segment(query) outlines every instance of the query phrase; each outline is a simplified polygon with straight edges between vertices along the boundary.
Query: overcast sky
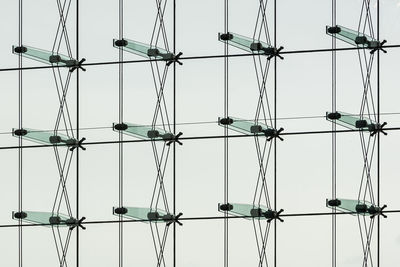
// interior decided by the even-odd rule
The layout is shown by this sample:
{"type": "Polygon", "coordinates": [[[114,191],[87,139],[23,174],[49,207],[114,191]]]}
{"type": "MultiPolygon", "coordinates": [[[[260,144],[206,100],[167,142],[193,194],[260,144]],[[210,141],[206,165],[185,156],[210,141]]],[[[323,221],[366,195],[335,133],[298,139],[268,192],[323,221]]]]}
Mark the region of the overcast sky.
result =
{"type": "MultiPolygon", "coordinates": [[[[277,146],[277,206],[287,213],[328,212],[324,201],[331,195],[331,136],[325,135],[286,136],[277,146]]],[[[177,148],[177,210],[186,217],[223,215],[216,208],[223,199],[223,139],[187,141],[177,148]]],[[[331,53],[286,55],[283,61],[279,60],[277,70],[277,118],[323,116],[331,107],[331,53]]],[[[223,59],[187,60],[183,66],[177,66],[177,122],[215,122],[223,113],[223,59]]],[[[99,145],[89,147],[80,154],[80,215],[91,221],[117,219],[112,214],[112,207],[118,205],[118,145],[99,145]]],[[[112,123],[118,121],[118,65],[90,66],[80,77],[80,127],[110,127],[106,129],[80,131],[87,141],[118,140],[118,135],[111,130],[112,123]]],[[[331,23],[331,1],[277,0],[277,44],[286,51],[331,48],[331,38],[325,34],[325,26],[331,23]]],[[[331,254],[331,216],[287,218],[278,227],[278,266],[329,266],[331,254]]],[[[177,0],[177,50],[187,56],[222,55],[225,47],[216,37],[223,31],[223,1],[209,0],[177,0]]],[[[112,39],[118,37],[118,1],[85,0],[80,2],[80,54],[88,63],[118,60],[118,51],[112,45],[112,39]]],[[[187,221],[177,231],[177,265],[182,266],[221,266],[223,262],[223,220],[211,221],[187,221]]],[[[23,185],[23,210],[38,211],[51,211],[58,182],[58,176],[53,150],[49,148],[24,150],[23,185]]],[[[57,96],[51,69],[25,71],[23,81],[24,110],[23,114],[24,128],[53,129],[58,109],[57,96]]],[[[156,171],[150,143],[125,144],[124,206],[149,207],[156,171]]],[[[125,65],[124,117],[127,123],[151,124],[156,98],[149,63],[125,65]]],[[[258,163],[253,137],[230,140],[229,196],[231,203],[251,203],[257,179],[258,163]]],[[[252,57],[230,58],[229,100],[231,117],[253,119],[258,98],[258,91],[252,57]]],[[[58,21],[58,12],[55,0],[24,1],[23,44],[51,51],[58,21]]],[[[89,225],[81,235],[81,266],[116,266],[118,262],[118,224],[89,225]]],[[[363,169],[362,153],[358,133],[338,134],[338,148],[337,194],[339,198],[356,199],[363,169]]],[[[357,113],[361,104],[362,82],[356,51],[338,53],[337,107],[341,111],[357,113]]],[[[400,209],[398,172],[399,133],[393,131],[381,141],[381,203],[392,209],[400,209]]],[[[18,140],[11,135],[11,129],[18,127],[18,72],[0,72],[0,113],[0,146],[16,146],[18,140]]],[[[125,225],[125,266],[154,266],[156,261],[149,224],[130,223],[125,225]]],[[[251,221],[235,219],[230,221],[230,267],[256,266],[259,259],[251,221]]],[[[31,227],[24,229],[24,266],[54,266],[58,263],[51,228],[31,227]]],[[[18,157],[17,150],[0,150],[2,164],[0,224],[14,224],[10,213],[18,208],[18,157]]],[[[156,12],[155,1],[125,1],[124,38],[149,43],[156,12]]],[[[338,217],[338,267],[362,266],[362,247],[356,216],[338,217]]],[[[0,48],[1,68],[17,67],[17,57],[11,53],[11,46],[18,44],[18,2],[2,2],[0,10],[0,48]]],[[[391,49],[381,57],[381,112],[386,113],[398,112],[399,87],[397,80],[399,66],[400,50],[391,49]]],[[[391,214],[381,223],[381,266],[398,266],[400,262],[397,256],[400,246],[399,215],[391,214]]],[[[234,1],[230,2],[230,31],[252,37],[259,1],[234,1]]],[[[381,36],[391,45],[400,43],[400,0],[381,0],[381,36]]],[[[18,248],[17,228],[0,228],[0,245],[2,266],[17,266],[18,248]]],[[[286,132],[328,130],[332,126],[323,118],[309,119],[282,119],[277,122],[286,132]]],[[[356,30],[362,1],[338,0],[337,23],[356,30]]],[[[177,126],[186,137],[223,134],[223,129],[215,123],[177,126]]],[[[76,114],[76,78],[74,74],[67,100],[73,119],[76,114]]],[[[67,22],[73,52],[75,55],[75,1],[67,22]]],[[[74,162],[67,185],[72,206],[75,207],[76,181],[74,162]]],[[[172,46],[172,0],[167,5],[165,21],[169,40],[172,46]]],[[[168,109],[172,115],[172,71],[168,77],[165,91],[168,109]]],[[[168,164],[165,178],[168,196],[172,204],[172,165],[168,164]]],[[[400,115],[382,115],[382,121],[387,121],[389,127],[399,127],[400,115]]],[[[165,254],[167,266],[172,264],[172,236],[170,232],[165,254]]],[[[75,266],[75,234],[67,257],[70,266],[75,266]]],[[[268,260],[273,263],[273,235],[269,235],[268,260]]],[[[273,71],[267,84],[267,95],[273,99],[273,71]]],[[[268,5],[268,23],[273,28],[273,0],[268,5]]],[[[268,187],[273,188],[273,169],[269,168],[267,174],[268,187]]],[[[24,59],[23,66],[43,66],[40,62],[24,59]]],[[[372,175],[375,191],[377,166],[374,160],[372,175]]],[[[373,89],[376,93],[376,64],[372,74],[373,89]]],[[[376,258],[376,227],[371,247],[376,258]]],[[[139,56],[126,53],[125,60],[140,60],[139,56]]],[[[376,0],[374,0],[372,12],[376,28],[376,0]]],[[[346,43],[338,42],[338,47],[350,47],[346,43]]],[[[243,53],[235,48],[230,48],[231,53],[243,53]]],[[[26,146],[35,144],[25,140],[26,146]]]]}

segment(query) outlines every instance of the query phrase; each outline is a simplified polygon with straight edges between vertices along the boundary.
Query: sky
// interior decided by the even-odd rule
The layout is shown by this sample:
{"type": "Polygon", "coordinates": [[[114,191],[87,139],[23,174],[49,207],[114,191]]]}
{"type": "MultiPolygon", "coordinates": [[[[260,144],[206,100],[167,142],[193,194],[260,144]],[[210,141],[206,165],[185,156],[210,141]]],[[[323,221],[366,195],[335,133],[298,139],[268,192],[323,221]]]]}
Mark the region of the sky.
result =
{"type": "MultiPolygon", "coordinates": [[[[288,136],[277,147],[277,206],[287,213],[328,212],[324,201],[331,196],[331,137],[327,134],[288,136]]],[[[331,53],[326,53],[285,55],[277,64],[277,111],[278,123],[287,132],[330,130],[331,126],[324,118],[302,119],[283,119],[295,117],[324,116],[331,106],[331,53]]],[[[216,208],[223,200],[223,139],[189,140],[177,148],[176,207],[185,217],[222,216],[216,208]]],[[[177,66],[177,90],[176,107],[178,123],[207,122],[213,123],[177,125],[185,137],[222,135],[224,130],[215,123],[223,114],[223,59],[185,60],[183,66],[177,66]]],[[[118,145],[92,145],[80,154],[80,214],[89,221],[116,220],[111,207],[118,205],[118,145]]],[[[89,66],[80,76],[80,124],[81,128],[108,127],[96,130],[82,130],[80,134],[90,142],[118,140],[118,135],[110,128],[118,119],[118,65],[89,66]]],[[[287,218],[277,226],[277,266],[329,266],[331,251],[331,216],[287,218]]],[[[325,33],[325,26],[331,23],[331,1],[306,1],[282,0],[277,2],[277,44],[287,51],[330,48],[331,40],[325,33]]],[[[217,40],[218,32],[223,32],[223,1],[177,1],[177,49],[185,56],[222,55],[225,47],[217,40]]],[[[101,1],[88,0],[80,2],[80,55],[90,63],[118,60],[118,50],[112,47],[112,40],[118,37],[118,1],[101,1]]],[[[187,221],[177,231],[177,266],[221,266],[223,262],[223,220],[187,221]]],[[[57,169],[52,148],[24,150],[23,184],[24,210],[51,211],[58,182],[57,169]]],[[[58,109],[57,95],[51,70],[26,70],[23,77],[24,107],[23,115],[25,128],[53,129],[58,109]]],[[[134,207],[145,207],[149,205],[156,172],[150,143],[133,143],[124,145],[124,205],[134,207]]],[[[127,123],[151,124],[156,99],[149,63],[124,65],[124,116],[127,123]]],[[[251,203],[257,178],[258,164],[253,138],[238,138],[229,140],[229,196],[231,203],[251,203]]],[[[249,120],[253,118],[258,98],[256,78],[251,57],[229,59],[229,115],[249,120]]],[[[25,45],[51,50],[58,22],[57,2],[48,0],[28,1],[24,0],[23,40],[25,45]]],[[[113,266],[118,265],[118,224],[113,224],[87,225],[80,237],[80,261],[82,265],[113,266]]],[[[357,198],[363,164],[358,133],[338,134],[338,153],[337,170],[338,198],[357,198]]],[[[338,52],[337,100],[338,110],[354,113],[358,111],[361,103],[362,81],[356,51],[338,52]]],[[[398,172],[399,133],[393,131],[381,139],[381,203],[387,204],[389,209],[400,208],[398,172]]],[[[0,72],[1,87],[0,94],[0,146],[16,146],[18,140],[9,133],[18,126],[18,76],[16,72],[0,72]]],[[[155,257],[149,224],[130,223],[125,225],[124,260],[125,266],[155,266],[155,257]]],[[[24,266],[54,266],[58,262],[51,230],[43,226],[24,229],[24,266]]],[[[0,150],[3,174],[0,184],[0,224],[14,224],[10,213],[18,208],[17,150],[0,150]]],[[[230,221],[229,266],[257,265],[258,255],[251,221],[235,219],[230,221]]],[[[124,38],[146,43],[150,41],[153,22],[156,16],[155,1],[126,1],[124,8],[124,38]]],[[[362,266],[362,247],[356,216],[338,217],[338,267],[362,266]]],[[[386,113],[399,113],[397,100],[400,96],[397,83],[400,49],[388,49],[388,53],[381,56],[381,112],[386,113]]],[[[17,57],[11,53],[11,47],[18,42],[18,4],[14,1],[1,4],[0,50],[1,68],[18,67],[17,57]]],[[[400,261],[396,255],[400,247],[399,215],[391,214],[381,221],[381,266],[398,266],[400,261]]],[[[247,36],[252,36],[259,2],[231,0],[229,15],[229,31],[247,36]]],[[[381,1],[381,36],[391,45],[400,43],[400,1],[381,1]]],[[[17,228],[0,228],[0,247],[4,266],[17,266],[17,228]]],[[[356,28],[362,1],[337,0],[337,23],[350,28],[356,28]]],[[[67,100],[73,119],[76,114],[76,78],[73,74],[67,100]]],[[[165,21],[169,40],[172,45],[172,2],[168,1],[165,21]]],[[[168,109],[172,110],[172,71],[168,77],[165,90],[168,109]]],[[[165,177],[168,197],[172,199],[172,165],[170,160],[165,177]]],[[[67,184],[69,195],[76,196],[74,162],[67,184]]],[[[75,13],[71,12],[68,23],[71,44],[75,44],[75,13]]],[[[382,115],[382,120],[388,122],[388,127],[399,127],[400,115],[382,115]]],[[[172,236],[170,232],[165,253],[167,267],[172,263],[172,236]]],[[[76,243],[74,234],[67,257],[70,266],[74,266],[76,243]]],[[[273,99],[273,70],[267,82],[267,95],[273,99]]],[[[268,262],[273,263],[273,234],[268,241],[268,262]]],[[[268,23],[273,28],[273,0],[268,3],[268,23]]],[[[273,188],[273,160],[267,172],[267,183],[273,188]]],[[[23,66],[43,66],[40,62],[24,59],[23,66]]],[[[375,191],[377,166],[375,156],[372,168],[375,191]]],[[[376,27],[376,1],[371,1],[373,18],[376,27]]],[[[376,259],[376,227],[371,247],[376,259]]],[[[140,60],[137,55],[125,53],[125,60],[140,60]]],[[[230,48],[230,53],[243,53],[235,48],[230,48]]],[[[376,82],[376,65],[371,80],[376,82]]],[[[345,43],[338,43],[338,47],[350,47],[345,43]]],[[[35,144],[25,140],[26,146],[35,144]]],[[[70,10],[77,8],[74,1],[70,10]]]]}

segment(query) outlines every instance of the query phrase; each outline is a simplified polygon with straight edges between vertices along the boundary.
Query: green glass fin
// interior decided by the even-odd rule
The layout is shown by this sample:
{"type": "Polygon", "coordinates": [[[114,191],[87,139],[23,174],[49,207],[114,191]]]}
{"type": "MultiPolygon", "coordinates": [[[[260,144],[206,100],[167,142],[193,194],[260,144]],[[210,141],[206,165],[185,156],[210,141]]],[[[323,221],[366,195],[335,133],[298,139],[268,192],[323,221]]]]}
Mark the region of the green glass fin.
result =
{"type": "Polygon", "coordinates": [[[331,115],[327,112],[326,115],[326,119],[329,121],[333,122],[349,129],[361,129],[365,130],[370,129],[375,129],[377,123],[368,118],[349,114],[349,113],[338,111],[336,112],[341,115],[340,116],[340,117],[336,119],[332,119],[328,117],[331,115]]]}
{"type": "Polygon", "coordinates": [[[18,212],[13,212],[11,217],[15,220],[19,220],[21,218],[24,222],[36,224],[51,224],[47,226],[50,226],[54,225],[63,226],[69,226],[75,222],[75,219],[63,214],[54,214],[50,212],[44,212],[28,211],[24,211],[20,213],[18,212]]]}
{"type": "MultiPolygon", "coordinates": [[[[273,130],[273,128],[261,123],[255,124],[254,121],[239,119],[241,118],[229,117],[229,119],[232,119],[231,123],[227,125],[229,129],[242,133],[247,134],[261,135],[265,135],[265,131],[269,130],[273,130]]],[[[226,126],[222,124],[221,123],[221,119],[219,119],[219,125],[222,126],[226,126]]]]}
{"type": "MultiPolygon", "coordinates": [[[[138,125],[137,124],[125,123],[128,127],[127,129],[122,132],[125,133],[125,134],[139,138],[143,140],[151,140],[149,139],[156,140],[170,140],[174,138],[173,134],[166,131],[160,128],[148,126],[138,125]]],[[[115,123],[113,129],[118,132],[119,131],[115,129],[115,123]]]]}
{"type": "MultiPolygon", "coordinates": [[[[230,204],[227,204],[229,207],[227,211],[229,214],[237,216],[246,216],[250,217],[245,219],[252,219],[251,217],[257,218],[260,219],[266,219],[263,214],[264,213],[268,211],[268,208],[262,205],[258,206],[255,206],[251,204],[250,204],[228,203],[230,204]]],[[[224,212],[225,209],[223,207],[224,204],[219,204],[218,207],[218,211],[223,212],[224,212]]]]}
{"type": "Polygon", "coordinates": [[[380,209],[380,208],[375,206],[371,203],[366,201],[358,200],[344,199],[337,199],[335,200],[328,200],[326,201],[326,205],[329,209],[330,208],[336,207],[336,209],[346,212],[352,212],[356,213],[351,215],[356,215],[358,214],[366,216],[372,215],[377,213],[380,209]]]}
{"type": "MultiPolygon", "coordinates": [[[[163,222],[168,219],[170,218],[170,214],[162,210],[154,210],[149,208],[133,207],[124,207],[125,210],[126,208],[126,213],[122,214],[123,218],[129,219],[146,220],[143,222],[147,223],[148,221],[163,222]]],[[[120,216],[116,212],[117,207],[113,207],[113,215],[120,216]]]]}
{"type": "Polygon", "coordinates": [[[379,41],[371,37],[360,32],[355,31],[340,25],[335,25],[337,26],[333,27],[326,26],[326,34],[334,37],[354,46],[361,46],[371,48],[375,48],[379,46],[380,45],[379,41]]]}
{"type": "Polygon", "coordinates": [[[218,40],[222,42],[223,42],[227,41],[229,45],[236,47],[250,53],[260,53],[262,54],[267,53],[266,49],[268,49],[272,48],[272,47],[264,42],[254,39],[243,36],[235,33],[230,32],[227,34],[219,33],[218,36],[218,40]]]}
{"type": "Polygon", "coordinates": [[[114,39],[113,42],[113,46],[116,48],[122,48],[124,51],[132,53],[146,58],[150,58],[152,57],[156,59],[170,60],[174,59],[174,54],[167,51],[167,50],[139,42],[127,39],[120,40],[114,39]]]}
{"type": "Polygon", "coordinates": [[[13,53],[17,55],[21,54],[24,57],[28,58],[47,64],[52,65],[50,64],[55,64],[59,66],[63,66],[72,67],[77,65],[79,63],[76,60],[67,56],[40,49],[27,46],[17,47],[18,46],[13,46],[13,53]]]}
{"type": "MultiPolygon", "coordinates": [[[[24,135],[22,135],[22,138],[28,140],[41,144],[59,145],[64,144],[68,145],[72,145],[76,143],[76,140],[65,135],[59,133],[56,135],[54,135],[54,131],[43,131],[26,128],[23,129],[26,131],[24,135]]],[[[15,134],[15,130],[13,128],[13,136],[18,137],[20,137],[19,136],[15,134]]]]}

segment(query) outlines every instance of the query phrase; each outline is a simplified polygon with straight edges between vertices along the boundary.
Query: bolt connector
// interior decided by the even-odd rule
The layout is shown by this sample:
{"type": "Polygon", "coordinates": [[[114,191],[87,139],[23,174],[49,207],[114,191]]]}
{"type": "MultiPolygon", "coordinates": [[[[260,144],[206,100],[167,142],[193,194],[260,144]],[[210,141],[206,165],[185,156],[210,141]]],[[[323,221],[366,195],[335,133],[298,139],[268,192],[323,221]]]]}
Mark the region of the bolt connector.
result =
{"type": "Polygon", "coordinates": [[[167,146],[170,146],[171,144],[176,142],[177,143],[180,145],[183,145],[182,142],[181,143],[179,139],[181,135],[182,137],[183,133],[181,132],[179,132],[176,136],[172,135],[169,137],[164,139],[164,140],[169,142],[167,142],[167,146]]]}
{"type": "Polygon", "coordinates": [[[67,144],[68,148],[69,146],[70,148],[71,153],[73,151],[77,148],[81,148],[83,150],[87,150],[85,149],[87,148],[83,147],[83,143],[86,139],[87,138],[83,138],[79,141],[74,140],[74,142],[70,144],[67,144]]]}
{"type": "Polygon", "coordinates": [[[270,48],[265,48],[263,49],[266,55],[270,55],[267,58],[267,60],[270,60],[275,57],[279,57],[282,60],[285,58],[280,55],[280,51],[284,49],[283,45],[282,47],[281,45],[278,49],[274,47],[270,48]]]}
{"type": "Polygon", "coordinates": [[[83,221],[87,218],[83,217],[81,219],[77,220],[73,218],[69,219],[65,221],[66,225],[70,226],[69,227],[69,230],[73,230],[74,228],[79,227],[84,230],[87,230],[85,229],[87,228],[82,225],[83,221]]]}
{"type": "Polygon", "coordinates": [[[263,215],[267,220],[268,218],[267,222],[269,223],[273,220],[274,220],[278,219],[280,222],[284,222],[284,220],[280,218],[280,214],[285,210],[281,209],[277,212],[278,211],[269,210],[263,213],[263,215]]]}
{"type": "Polygon", "coordinates": [[[385,53],[387,53],[387,51],[383,49],[383,45],[388,41],[384,40],[382,42],[378,43],[378,45],[370,51],[370,54],[374,54],[376,51],[380,50],[385,53]]]}
{"type": "Polygon", "coordinates": [[[72,73],[73,72],[77,69],[81,69],[82,71],[86,71],[86,69],[82,67],[82,65],[86,60],[87,59],[83,58],[78,62],[76,62],[76,64],[72,66],[71,67],[69,71],[70,72],[72,73]]]}
{"type": "Polygon", "coordinates": [[[280,135],[280,134],[284,129],[285,128],[281,128],[278,130],[270,128],[267,129],[262,131],[267,138],[267,141],[271,141],[274,138],[278,138],[282,141],[284,141],[284,140],[280,135]]]}
{"type": "Polygon", "coordinates": [[[178,54],[173,57],[173,59],[169,60],[166,65],[169,66],[173,63],[178,63],[179,65],[183,65],[183,64],[180,60],[179,62],[180,57],[184,54],[181,52],[178,53],[178,54]]]}
{"type": "Polygon", "coordinates": [[[387,217],[383,212],[383,211],[387,206],[388,205],[384,205],[380,208],[381,207],[376,207],[372,206],[368,209],[368,213],[371,214],[370,218],[373,219],[375,217],[380,215],[384,217],[384,218],[388,218],[387,217]]]}
{"type": "Polygon", "coordinates": [[[371,137],[378,133],[383,133],[384,135],[388,135],[387,134],[384,130],[383,128],[387,125],[387,122],[384,122],[384,123],[380,125],[381,124],[372,124],[368,126],[369,130],[371,133],[370,135],[371,137]]]}
{"type": "Polygon", "coordinates": [[[184,214],[180,212],[179,214],[175,216],[176,215],[169,214],[162,217],[162,218],[166,223],[167,221],[167,226],[169,226],[173,223],[177,223],[181,226],[183,226],[183,225],[179,220],[179,218],[184,214]]]}

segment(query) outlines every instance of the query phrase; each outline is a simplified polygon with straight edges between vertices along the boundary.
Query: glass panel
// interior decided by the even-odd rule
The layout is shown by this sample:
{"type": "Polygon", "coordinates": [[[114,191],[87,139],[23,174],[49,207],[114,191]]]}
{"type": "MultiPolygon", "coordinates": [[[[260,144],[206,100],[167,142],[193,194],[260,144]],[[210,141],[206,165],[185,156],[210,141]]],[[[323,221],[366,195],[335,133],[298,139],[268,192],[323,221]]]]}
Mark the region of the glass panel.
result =
{"type": "MultiPolygon", "coordinates": [[[[127,213],[123,214],[123,217],[129,219],[147,220],[158,221],[163,222],[163,216],[165,216],[169,215],[169,214],[162,210],[154,210],[149,208],[133,207],[124,207],[127,209],[127,213]]],[[[119,214],[116,214],[115,211],[116,207],[114,207],[113,210],[113,215],[119,216],[119,214]]]]}
{"type": "MultiPolygon", "coordinates": [[[[22,136],[23,139],[29,140],[37,143],[44,144],[58,145],[61,144],[75,144],[77,140],[68,137],[68,136],[58,133],[57,132],[57,136],[55,136],[54,131],[43,131],[26,128],[23,129],[27,131],[27,134],[22,136]]],[[[12,134],[16,137],[20,137],[14,134],[12,134]]]]}
{"type": "MultiPolygon", "coordinates": [[[[228,44],[248,52],[253,53],[253,52],[257,53],[262,53],[266,52],[262,49],[265,48],[271,48],[271,46],[261,41],[243,36],[235,33],[229,32],[230,36],[231,39],[228,40],[228,44]]],[[[219,33],[218,37],[218,41],[225,42],[221,37],[222,33],[219,33]]]]}
{"type": "MultiPolygon", "coordinates": [[[[268,129],[274,129],[261,123],[255,124],[254,121],[246,120],[234,117],[228,117],[233,120],[233,123],[229,125],[228,126],[229,129],[242,133],[247,134],[264,135],[264,131],[268,129]]],[[[219,124],[221,126],[225,126],[220,123],[219,124]]]]}
{"type": "Polygon", "coordinates": [[[368,129],[370,125],[376,125],[377,123],[373,121],[368,118],[349,114],[349,113],[338,111],[338,113],[342,116],[338,119],[334,120],[328,118],[328,115],[326,118],[328,121],[335,122],[335,123],[347,128],[352,129],[368,129]]]}
{"type": "MultiPolygon", "coordinates": [[[[23,211],[22,214],[24,215],[22,219],[24,222],[42,224],[50,224],[63,226],[67,226],[66,221],[70,219],[74,220],[74,219],[66,215],[62,214],[54,214],[50,212],[43,212],[27,211],[23,211]]],[[[12,218],[15,220],[19,220],[19,219],[15,217],[16,212],[13,212],[12,218]]]]}
{"type": "MultiPolygon", "coordinates": [[[[127,129],[122,132],[126,134],[135,137],[146,140],[152,139],[155,140],[160,140],[162,139],[169,140],[173,138],[173,134],[165,131],[163,129],[155,127],[139,125],[128,123],[125,124],[129,127],[127,129]]],[[[119,131],[114,129],[114,131],[119,131]]]]}
{"type": "Polygon", "coordinates": [[[174,57],[174,55],[166,50],[158,47],[153,46],[139,42],[127,39],[123,39],[127,45],[123,46],[117,46],[116,43],[118,40],[114,39],[113,44],[114,48],[121,48],[125,51],[128,52],[147,58],[153,57],[157,59],[172,60],[174,57]]]}
{"type": "Polygon", "coordinates": [[[13,53],[17,55],[22,54],[22,56],[28,58],[47,64],[56,64],[60,66],[67,66],[71,67],[76,65],[78,63],[76,60],[69,57],[61,54],[57,54],[52,52],[40,49],[27,46],[23,46],[23,48],[26,48],[26,51],[23,51],[20,53],[15,52],[15,50],[16,46],[13,46],[13,53]]]}
{"type": "Polygon", "coordinates": [[[329,26],[326,27],[326,33],[331,36],[336,36],[334,37],[343,41],[352,45],[357,46],[357,45],[372,48],[376,47],[379,43],[379,42],[371,37],[360,32],[355,31],[340,25],[335,26],[341,29],[340,30],[339,32],[335,34],[329,33],[328,30],[329,26]]]}
{"type": "MultiPolygon", "coordinates": [[[[255,206],[251,204],[230,203],[228,204],[232,205],[232,209],[228,211],[229,214],[243,216],[247,216],[256,217],[260,219],[267,219],[263,216],[258,215],[258,211],[251,211],[254,210],[261,209],[261,213],[269,211],[268,210],[268,208],[262,205],[258,206],[255,206]]],[[[220,212],[224,212],[224,211],[220,209],[221,204],[219,204],[219,210],[220,212]]],[[[248,219],[253,219],[251,218],[245,218],[248,219]]]]}
{"type": "MultiPolygon", "coordinates": [[[[356,212],[361,215],[369,215],[371,214],[367,211],[370,207],[374,207],[372,204],[372,203],[366,201],[362,201],[347,199],[337,199],[340,200],[340,205],[336,207],[339,210],[341,210],[345,212],[356,212]],[[361,211],[363,210],[361,206],[357,209],[357,205],[366,205],[366,207],[365,211],[361,211]]],[[[326,206],[329,208],[333,208],[333,207],[329,205],[328,201],[327,200],[326,206]]],[[[353,214],[351,215],[355,215],[357,214],[353,214]]]]}

